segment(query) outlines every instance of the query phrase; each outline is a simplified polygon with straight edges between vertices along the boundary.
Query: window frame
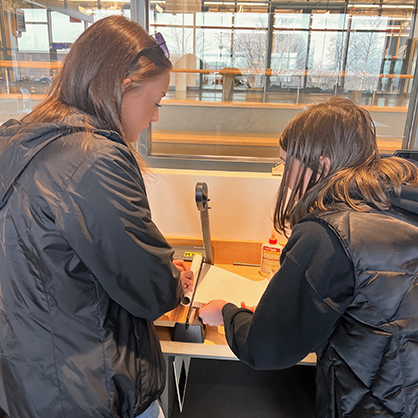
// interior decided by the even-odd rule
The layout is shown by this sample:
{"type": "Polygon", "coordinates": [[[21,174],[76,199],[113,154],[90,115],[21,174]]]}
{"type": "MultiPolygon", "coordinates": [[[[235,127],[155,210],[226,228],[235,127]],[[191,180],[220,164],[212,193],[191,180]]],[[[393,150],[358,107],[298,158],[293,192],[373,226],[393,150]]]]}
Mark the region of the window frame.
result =
{"type": "MultiPolygon", "coordinates": [[[[266,172],[270,172],[277,161],[273,158],[269,159],[261,159],[257,157],[218,156],[200,155],[190,156],[176,154],[171,156],[167,155],[155,154],[150,153],[151,148],[152,126],[150,125],[140,136],[139,140],[136,144],[136,148],[148,165],[154,168],[197,169],[231,171],[266,172]]],[[[418,149],[418,64],[415,69],[412,86],[404,133],[404,139],[402,145],[402,149],[418,149]]],[[[131,0],[131,18],[140,24],[149,32],[149,10],[150,4],[149,0],[131,0]]],[[[413,31],[417,32],[415,28],[417,9],[411,20],[413,31]]],[[[345,0],[345,4],[348,5],[348,0],[345,0]]],[[[324,8],[328,3],[324,3],[324,8]]]]}

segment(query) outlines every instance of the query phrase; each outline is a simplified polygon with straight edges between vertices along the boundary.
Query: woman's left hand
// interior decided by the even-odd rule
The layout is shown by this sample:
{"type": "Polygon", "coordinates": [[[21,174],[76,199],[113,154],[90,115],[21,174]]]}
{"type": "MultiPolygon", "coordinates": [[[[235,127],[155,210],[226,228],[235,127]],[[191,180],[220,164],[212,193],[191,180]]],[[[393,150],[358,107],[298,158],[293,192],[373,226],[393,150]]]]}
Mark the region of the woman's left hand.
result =
{"type": "Polygon", "coordinates": [[[190,270],[184,261],[185,260],[179,259],[175,259],[177,260],[173,260],[173,264],[177,267],[177,269],[181,272],[189,271],[190,270]]]}
{"type": "Polygon", "coordinates": [[[223,320],[222,311],[223,308],[228,302],[224,300],[213,300],[206,304],[203,304],[202,308],[200,308],[199,312],[199,316],[202,320],[204,324],[211,326],[218,326],[223,324],[223,320]]]}

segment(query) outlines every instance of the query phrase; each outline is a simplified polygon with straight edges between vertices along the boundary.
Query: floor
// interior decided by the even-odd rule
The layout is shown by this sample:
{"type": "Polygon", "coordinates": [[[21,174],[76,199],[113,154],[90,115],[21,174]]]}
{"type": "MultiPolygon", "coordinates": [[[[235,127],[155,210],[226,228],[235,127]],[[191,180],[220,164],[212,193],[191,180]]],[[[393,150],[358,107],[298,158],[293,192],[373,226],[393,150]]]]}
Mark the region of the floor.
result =
{"type": "Polygon", "coordinates": [[[256,371],[242,363],[236,361],[192,359],[189,374],[183,412],[179,412],[177,400],[174,404],[172,418],[314,418],[315,377],[315,367],[303,365],[279,371],[256,371]]]}

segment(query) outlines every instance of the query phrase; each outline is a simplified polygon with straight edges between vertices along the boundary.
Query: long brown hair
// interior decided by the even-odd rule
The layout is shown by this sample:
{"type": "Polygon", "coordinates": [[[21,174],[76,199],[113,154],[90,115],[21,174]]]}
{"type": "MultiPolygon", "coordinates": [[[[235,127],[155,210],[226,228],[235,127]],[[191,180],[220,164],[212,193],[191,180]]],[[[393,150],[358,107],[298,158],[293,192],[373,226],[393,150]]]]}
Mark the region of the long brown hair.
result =
{"type": "MultiPolygon", "coordinates": [[[[163,51],[156,44],[154,40],[140,25],[121,16],[109,16],[98,21],[83,32],[73,45],[62,66],[54,78],[49,92],[44,100],[31,111],[21,122],[61,122],[70,114],[83,112],[86,128],[92,130],[96,128],[115,131],[125,140],[125,134],[121,121],[121,111],[123,94],[142,87],[146,82],[154,79],[172,68],[171,62],[166,58],[163,51]],[[132,83],[122,92],[122,82],[128,76],[132,79],[132,83]]],[[[132,150],[132,145],[125,141],[132,150]]]]}
{"type": "Polygon", "coordinates": [[[406,160],[394,157],[382,159],[377,148],[375,125],[368,111],[343,98],[334,98],[325,103],[312,106],[294,118],[282,131],[279,142],[286,155],[285,167],[277,199],[274,217],[274,224],[276,229],[286,234],[288,227],[292,228],[305,216],[314,209],[325,211],[334,203],[343,202],[356,211],[364,210],[364,203],[382,210],[388,209],[391,205],[388,197],[390,193],[400,194],[401,184],[406,183],[418,184],[418,168],[406,160]],[[289,193],[289,180],[296,159],[300,164],[295,183],[289,193]],[[305,192],[304,179],[308,168],[312,170],[312,175],[305,192]],[[329,170],[324,170],[324,161],[329,159],[329,170]]]}

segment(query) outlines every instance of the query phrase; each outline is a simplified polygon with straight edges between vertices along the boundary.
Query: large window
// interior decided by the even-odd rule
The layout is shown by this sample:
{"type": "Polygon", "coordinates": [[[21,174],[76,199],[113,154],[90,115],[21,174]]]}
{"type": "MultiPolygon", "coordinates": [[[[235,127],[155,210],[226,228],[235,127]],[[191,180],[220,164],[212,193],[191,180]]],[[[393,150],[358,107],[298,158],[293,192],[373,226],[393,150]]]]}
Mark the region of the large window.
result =
{"type": "MultiPolygon", "coordinates": [[[[142,138],[142,152],[153,162],[164,165],[164,161],[207,160],[275,163],[278,154],[277,137],[288,121],[312,103],[323,102],[336,95],[347,97],[369,110],[376,124],[380,151],[389,154],[405,145],[405,125],[411,125],[407,118],[418,51],[414,34],[415,10],[413,1],[349,2],[329,2],[249,0],[238,1],[172,0],[152,0],[145,4],[146,16],[143,20],[151,33],[162,32],[170,49],[173,69],[169,91],[160,113],[160,118],[142,138]]],[[[119,14],[138,19],[144,0],[121,1],[19,0],[15,2],[3,2],[0,17],[0,124],[11,117],[21,117],[42,99],[63,59],[78,36],[92,23],[110,14],[119,14]]]]}
{"type": "Polygon", "coordinates": [[[402,147],[407,113],[415,65],[413,29],[414,6],[412,2],[394,3],[326,2],[210,1],[177,3],[153,0],[150,4],[149,24],[151,32],[161,32],[172,48],[174,71],[168,95],[158,123],[154,124],[148,138],[148,154],[155,157],[204,158],[222,159],[231,157],[236,159],[274,161],[277,157],[277,138],[286,123],[310,104],[325,101],[338,94],[368,108],[377,126],[379,147],[382,153],[392,153],[402,147]]]}
{"type": "Polygon", "coordinates": [[[44,96],[48,90],[54,75],[75,39],[91,24],[97,20],[110,14],[123,14],[130,17],[130,4],[123,2],[95,1],[83,2],[79,1],[41,0],[35,2],[30,0],[20,0],[15,2],[3,2],[0,15],[0,22],[2,42],[1,46],[0,77],[0,123],[4,122],[11,117],[19,118],[32,109],[44,96]]]}

